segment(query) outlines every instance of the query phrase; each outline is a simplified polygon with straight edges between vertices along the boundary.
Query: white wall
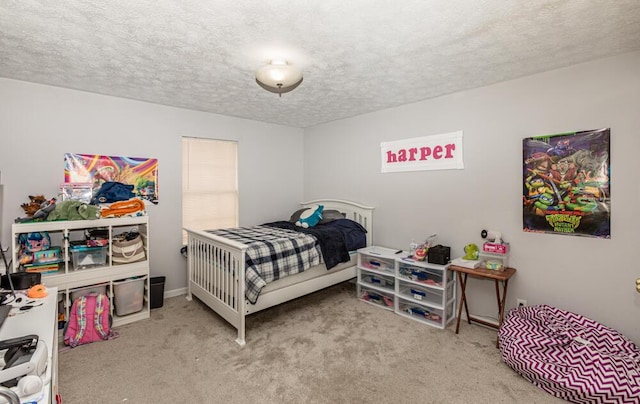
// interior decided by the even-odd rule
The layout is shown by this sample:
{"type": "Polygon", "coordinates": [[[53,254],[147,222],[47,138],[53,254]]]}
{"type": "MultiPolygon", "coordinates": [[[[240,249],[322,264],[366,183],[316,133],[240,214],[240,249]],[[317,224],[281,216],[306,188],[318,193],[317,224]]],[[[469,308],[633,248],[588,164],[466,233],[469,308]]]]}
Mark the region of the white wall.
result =
{"type": "MultiPolygon", "coordinates": [[[[186,286],[185,264],[180,254],[180,141],[181,135],[240,140],[241,226],[287,217],[300,200],[322,197],[351,199],[376,206],[374,225],[375,243],[405,249],[411,240],[436,232],[441,243],[452,246],[453,254],[458,256],[467,242],[480,242],[479,231],[484,228],[500,230],[513,247],[512,264],[519,271],[509,285],[508,307],[514,307],[516,298],[526,298],[530,304],[546,303],[589,316],[640,342],[640,297],[633,284],[640,275],[640,267],[633,254],[638,241],[640,189],[638,151],[640,147],[640,53],[637,52],[404,106],[303,130],[0,78],[0,170],[4,187],[2,242],[8,244],[10,223],[23,213],[19,207],[32,194],[54,195],[63,179],[63,153],[70,152],[159,158],[159,205],[149,207],[152,235],[151,275],[167,275],[167,291],[186,286]],[[526,233],[522,232],[521,199],[521,142],[524,137],[606,127],[611,127],[612,240],[526,233]],[[380,142],[455,131],[464,130],[465,170],[380,174],[380,142]]],[[[497,317],[492,283],[473,280],[468,287],[472,314],[497,317]]]]}
{"type": "Polygon", "coordinates": [[[4,187],[3,227],[0,232],[4,246],[9,244],[10,225],[16,217],[24,215],[19,204],[28,201],[28,195],[43,194],[48,197],[55,196],[64,177],[64,152],[159,158],[159,205],[149,207],[151,236],[151,276],[167,275],[165,291],[186,287],[186,262],[178,252],[181,245],[181,136],[239,140],[239,176],[241,225],[256,224],[288,217],[302,199],[302,168],[303,132],[299,129],[100,95],[0,78],[0,170],[4,187]]]}
{"type": "MultiPolygon", "coordinates": [[[[637,248],[640,225],[640,157],[640,51],[617,57],[579,65],[366,115],[329,123],[305,130],[305,199],[330,196],[356,200],[376,207],[374,219],[374,244],[407,249],[412,238],[418,240],[437,232],[439,243],[452,246],[452,255],[461,257],[463,246],[470,242],[481,243],[480,229],[500,230],[512,248],[511,265],[519,270],[509,285],[507,307],[514,307],[516,298],[528,299],[528,304],[549,304],[582,314],[616,329],[640,343],[640,294],[635,291],[635,279],[640,277],[637,248]],[[611,127],[612,236],[610,240],[556,235],[523,233],[522,228],[522,139],[526,137],[599,128],[611,127]],[[451,132],[464,130],[464,170],[432,171],[380,174],[380,142],[451,132]]],[[[471,314],[497,318],[493,282],[470,280],[468,287],[471,314]]]]}

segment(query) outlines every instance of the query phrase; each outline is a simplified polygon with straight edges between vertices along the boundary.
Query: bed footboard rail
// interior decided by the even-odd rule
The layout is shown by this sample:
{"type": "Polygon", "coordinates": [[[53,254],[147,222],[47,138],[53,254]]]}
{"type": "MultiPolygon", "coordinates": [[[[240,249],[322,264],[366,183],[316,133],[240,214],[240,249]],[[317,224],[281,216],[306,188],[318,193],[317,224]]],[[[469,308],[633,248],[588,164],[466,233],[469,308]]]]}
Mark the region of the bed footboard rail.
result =
{"type": "Polygon", "coordinates": [[[243,244],[201,231],[185,229],[188,236],[187,249],[188,286],[187,299],[191,299],[193,294],[238,330],[238,337],[236,341],[241,345],[245,345],[245,257],[247,246],[243,244]]]}

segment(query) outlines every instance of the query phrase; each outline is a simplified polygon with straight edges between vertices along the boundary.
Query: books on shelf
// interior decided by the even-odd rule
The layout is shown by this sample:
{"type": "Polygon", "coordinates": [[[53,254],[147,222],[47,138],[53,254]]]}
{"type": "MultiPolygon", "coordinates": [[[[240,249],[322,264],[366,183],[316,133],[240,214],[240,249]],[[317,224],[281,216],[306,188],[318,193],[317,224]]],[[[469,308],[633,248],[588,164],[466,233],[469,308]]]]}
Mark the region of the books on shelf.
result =
{"type": "Polygon", "coordinates": [[[45,274],[54,273],[58,271],[59,269],[59,263],[55,262],[57,263],[40,264],[36,265],[25,265],[25,271],[31,273],[38,273],[45,274]]]}
{"type": "Polygon", "coordinates": [[[453,265],[459,266],[461,267],[474,269],[479,267],[481,261],[479,260],[468,260],[461,257],[460,258],[456,258],[451,261],[452,266],[453,265]]]}

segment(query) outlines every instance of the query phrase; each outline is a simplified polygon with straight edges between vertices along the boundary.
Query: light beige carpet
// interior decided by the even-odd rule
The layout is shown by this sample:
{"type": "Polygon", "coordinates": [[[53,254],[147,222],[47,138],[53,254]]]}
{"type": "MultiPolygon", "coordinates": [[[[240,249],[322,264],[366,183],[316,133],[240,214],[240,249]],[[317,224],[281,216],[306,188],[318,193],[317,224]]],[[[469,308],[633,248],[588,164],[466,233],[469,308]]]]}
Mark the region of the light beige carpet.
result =
{"type": "Polygon", "coordinates": [[[59,390],[65,403],[457,403],[564,403],[527,382],[504,364],[495,345],[496,331],[479,326],[462,323],[460,334],[456,335],[451,328],[439,330],[355,299],[355,284],[347,282],[247,317],[247,346],[241,347],[234,342],[236,331],[197,299],[189,303],[183,296],[165,299],[164,307],[152,310],[150,319],[117,328],[119,338],[74,348],[59,355],[59,390]]]}

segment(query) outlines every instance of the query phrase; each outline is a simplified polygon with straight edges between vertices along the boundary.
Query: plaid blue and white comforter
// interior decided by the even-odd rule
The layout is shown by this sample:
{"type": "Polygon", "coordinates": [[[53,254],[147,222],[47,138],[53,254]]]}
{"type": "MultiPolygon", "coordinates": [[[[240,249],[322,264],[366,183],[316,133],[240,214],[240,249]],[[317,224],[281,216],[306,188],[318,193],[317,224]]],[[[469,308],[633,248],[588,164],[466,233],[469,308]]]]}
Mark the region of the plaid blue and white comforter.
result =
{"type": "Polygon", "coordinates": [[[294,231],[261,225],[257,226],[212,230],[207,232],[248,245],[246,252],[246,268],[245,272],[246,288],[245,297],[252,303],[256,302],[262,288],[268,283],[289,275],[300,273],[309,268],[322,263],[322,254],[316,238],[311,235],[294,231]]]}

